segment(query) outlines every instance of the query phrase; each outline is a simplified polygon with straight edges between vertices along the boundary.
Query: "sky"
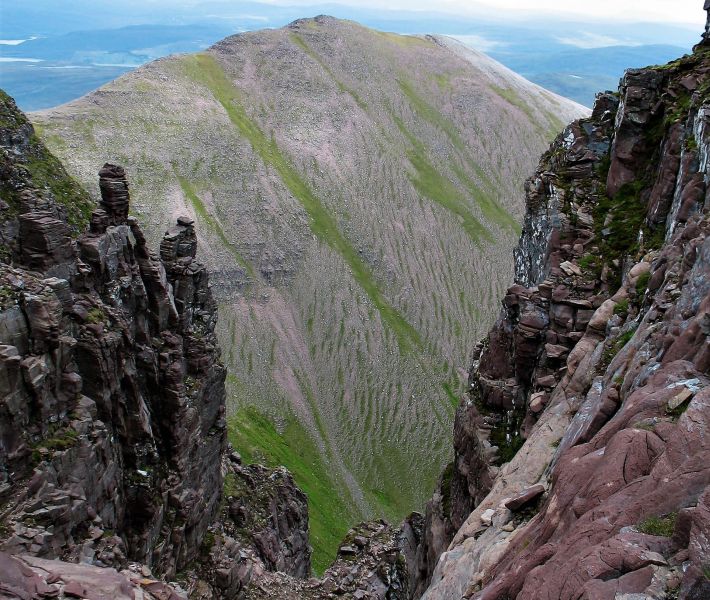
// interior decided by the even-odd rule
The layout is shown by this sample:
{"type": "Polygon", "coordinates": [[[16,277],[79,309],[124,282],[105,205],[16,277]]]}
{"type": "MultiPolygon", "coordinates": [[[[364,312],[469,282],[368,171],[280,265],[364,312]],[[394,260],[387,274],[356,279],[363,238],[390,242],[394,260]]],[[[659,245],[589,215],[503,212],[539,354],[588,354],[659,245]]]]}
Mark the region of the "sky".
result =
{"type": "MultiPolygon", "coordinates": [[[[612,18],[627,20],[684,23],[696,25],[705,23],[705,13],[702,9],[703,0],[477,0],[473,2],[469,0],[390,0],[384,4],[381,0],[324,0],[334,3],[352,6],[406,10],[423,10],[442,11],[457,14],[477,14],[483,8],[513,11],[521,15],[546,13],[561,16],[569,16],[608,20],[612,18]]],[[[260,0],[266,3],[285,5],[310,5],[322,3],[317,0],[260,0]]]]}

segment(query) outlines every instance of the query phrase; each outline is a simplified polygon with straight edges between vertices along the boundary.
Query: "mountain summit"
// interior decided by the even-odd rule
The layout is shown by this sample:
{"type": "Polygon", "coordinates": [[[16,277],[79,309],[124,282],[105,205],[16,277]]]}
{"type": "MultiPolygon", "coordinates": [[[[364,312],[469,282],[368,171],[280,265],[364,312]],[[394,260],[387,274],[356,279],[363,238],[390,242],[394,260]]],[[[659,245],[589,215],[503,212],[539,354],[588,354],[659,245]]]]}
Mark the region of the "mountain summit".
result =
{"type": "Polygon", "coordinates": [[[316,565],[323,567],[350,522],[375,514],[397,519],[424,503],[449,455],[452,418],[464,384],[469,351],[494,319],[497,301],[513,276],[508,257],[518,235],[525,176],[533,170],[536,158],[565,123],[587,111],[532,84],[483,55],[441,36],[400,36],[369,29],[325,16],[295,22],[285,28],[233,35],[201,54],[176,56],[156,61],[70,104],[31,116],[42,138],[86,187],[96,193],[95,171],[106,159],[124,165],[133,183],[133,207],[154,244],[179,214],[196,220],[199,249],[207,264],[220,310],[218,332],[228,373],[230,440],[246,459],[287,465],[309,496],[316,565]]]}

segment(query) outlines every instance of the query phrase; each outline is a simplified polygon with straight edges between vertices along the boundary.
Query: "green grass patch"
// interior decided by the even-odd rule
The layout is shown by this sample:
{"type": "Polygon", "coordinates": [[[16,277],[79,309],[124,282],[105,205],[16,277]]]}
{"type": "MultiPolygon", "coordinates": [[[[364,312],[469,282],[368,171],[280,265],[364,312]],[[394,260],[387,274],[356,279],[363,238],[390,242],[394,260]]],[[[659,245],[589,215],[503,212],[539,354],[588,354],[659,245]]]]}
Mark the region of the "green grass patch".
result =
{"type": "Polygon", "coordinates": [[[431,43],[426,39],[412,35],[406,35],[389,32],[385,32],[376,30],[367,30],[371,33],[373,32],[388,41],[402,47],[424,46],[431,43]]]}
{"type": "Polygon", "coordinates": [[[464,197],[454,184],[434,167],[428,160],[425,147],[406,127],[401,119],[393,114],[394,120],[402,133],[410,143],[411,147],[407,153],[415,173],[410,179],[417,192],[433,201],[457,217],[461,226],[475,244],[479,244],[482,239],[493,241],[492,235],[471,212],[464,197]]]}
{"type": "Polygon", "coordinates": [[[615,306],[613,312],[616,315],[618,315],[625,319],[628,314],[629,310],[629,302],[628,298],[622,298],[615,306]]]}
{"type": "Polygon", "coordinates": [[[355,519],[338,492],[341,484],[332,480],[332,469],[324,463],[320,452],[308,433],[293,416],[289,416],[282,432],[277,431],[272,422],[253,407],[244,407],[229,419],[229,440],[241,455],[245,464],[260,463],[271,467],[283,465],[292,473],[297,484],[308,497],[310,542],[313,548],[313,567],[316,574],[321,574],[335,558],[340,543],[355,519]]]}
{"type": "Polygon", "coordinates": [[[611,279],[609,284],[612,289],[621,285],[621,273],[620,266],[615,266],[614,261],[619,265],[628,257],[635,258],[639,253],[660,247],[664,237],[664,229],[657,226],[654,231],[644,224],[646,212],[646,202],[644,198],[644,191],[650,185],[646,179],[641,179],[623,185],[612,199],[605,194],[601,195],[599,201],[594,209],[595,233],[601,241],[600,252],[602,262],[609,266],[611,279]],[[643,247],[639,244],[639,235],[642,231],[643,247]]]}
{"type": "MultiPolygon", "coordinates": [[[[462,215],[468,210],[460,197],[460,193],[447,178],[443,177],[427,160],[424,145],[406,129],[402,120],[395,118],[398,127],[411,143],[414,148],[409,154],[410,161],[418,172],[418,190],[466,220],[465,227],[471,236],[473,231],[477,239],[488,233],[478,221],[470,215],[462,215]]],[[[429,103],[415,91],[414,86],[405,78],[399,77],[398,84],[417,116],[444,132],[451,143],[461,154],[472,169],[481,175],[483,171],[471,158],[466,144],[460,135],[454,123],[429,103]]],[[[452,167],[461,181],[467,188],[481,209],[486,219],[502,227],[507,227],[515,231],[520,229],[515,219],[478,186],[460,167],[453,165],[452,167]]],[[[491,189],[495,189],[488,177],[481,178],[489,184],[491,189]]]]}
{"type": "Polygon", "coordinates": [[[635,328],[622,334],[608,342],[604,350],[603,350],[599,366],[600,372],[604,372],[619,352],[632,338],[635,333],[635,328]]]}
{"type": "Polygon", "coordinates": [[[639,276],[635,285],[636,291],[638,296],[642,298],[645,294],[651,275],[650,271],[648,271],[643,273],[639,276]]]}
{"type": "Polygon", "coordinates": [[[199,197],[189,181],[184,177],[178,175],[173,165],[176,177],[180,185],[184,195],[189,201],[198,217],[201,221],[205,223],[209,230],[216,235],[223,245],[230,253],[234,257],[238,264],[242,266],[253,279],[255,276],[253,268],[240,254],[229,240],[226,235],[218,220],[212,216],[205,205],[199,197]]]}
{"type": "Polygon", "coordinates": [[[665,537],[672,537],[675,527],[677,517],[677,513],[673,512],[665,516],[657,516],[649,517],[638,525],[638,530],[643,533],[656,536],[665,537]]]}
{"type": "Polygon", "coordinates": [[[457,176],[466,187],[471,195],[476,201],[486,219],[502,228],[519,234],[521,230],[520,226],[514,218],[487,193],[478,186],[472,178],[468,176],[462,168],[454,164],[452,167],[457,176]]]}
{"type": "Polygon", "coordinates": [[[33,446],[32,458],[35,463],[40,463],[40,456],[39,449],[43,448],[52,452],[59,451],[63,451],[73,447],[78,443],[78,432],[70,428],[60,429],[50,428],[49,437],[42,439],[33,446]]]}
{"type": "Polygon", "coordinates": [[[536,118],[534,113],[530,106],[523,101],[520,97],[513,89],[500,87],[495,85],[490,85],[490,89],[500,97],[513,106],[524,112],[531,122],[536,123],[536,118]]]}
{"type": "Polygon", "coordinates": [[[223,496],[226,498],[233,497],[238,495],[240,491],[240,486],[234,473],[229,472],[224,476],[223,487],[223,496]]]}
{"type": "Polygon", "coordinates": [[[442,497],[442,506],[445,516],[449,518],[451,517],[452,500],[451,489],[455,466],[455,462],[449,462],[443,472],[441,478],[441,484],[440,489],[442,497]]]}
{"type": "Polygon", "coordinates": [[[406,352],[422,346],[420,335],[398,310],[389,304],[375,281],[373,274],[350,243],[340,231],[334,218],[280,149],[273,137],[269,138],[247,114],[238,97],[238,93],[216,60],[208,54],[187,55],[183,60],[188,76],[205,85],[224,108],[233,124],[246,139],[265,164],[276,171],[287,188],[301,204],[309,216],[311,231],[322,241],[339,253],[349,267],[355,279],[378,311],[384,322],[395,333],[401,350],[406,352]]]}
{"type": "MultiPolygon", "coordinates": [[[[400,480],[402,474],[411,473],[412,467],[409,454],[406,448],[397,443],[396,439],[388,439],[388,435],[379,435],[378,440],[378,452],[372,456],[368,474],[368,482],[376,482],[370,487],[364,487],[363,492],[368,503],[378,511],[377,516],[383,517],[391,522],[400,522],[412,509],[415,504],[415,499],[412,494],[412,486],[400,480]]],[[[436,479],[436,473],[431,472],[427,469],[421,469],[417,474],[421,481],[423,489],[432,489],[436,479]]]]}
{"type": "MultiPolygon", "coordinates": [[[[78,182],[65,171],[62,164],[45,146],[36,134],[30,134],[29,146],[21,163],[29,172],[32,183],[40,192],[49,191],[57,202],[65,207],[67,211],[67,221],[75,234],[83,232],[91,219],[91,214],[96,206],[90,196],[78,182]]],[[[8,195],[3,194],[3,199],[7,201],[11,208],[19,207],[19,190],[11,190],[8,195]]]]}
{"type": "Polygon", "coordinates": [[[400,88],[409,101],[417,116],[425,120],[445,133],[455,148],[464,153],[467,153],[467,147],[457,130],[453,122],[446,117],[434,107],[427,103],[425,99],[416,92],[413,85],[407,80],[400,76],[397,81],[400,88]]]}
{"type": "Polygon", "coordinates": [[[455,393],[451,383],[449,382],[443,382],[442,386],[452,406],[455,410],[459,406],[460,402],[459,397],[455,393]]]}
{"type": "Polygon", "coordinates": [[[645,185],[643,181],[636,181],[622,186],[613,199],[603,195],[595,210],[600,235],[605,241],[604,248],[615,258],[625,256],[633,252],[636,248],[638,236],[645,214],[645,206],[641,197],[641,193],[645,185]],[[604,225],[609,215],[611,215],[611,219],[604,225]]]}
{"type": "Polygon", "coordinates": [[[602,275],[603,267],[603,260],[596,254],[588,254],[578,260],[578,265],[587,279],[600,280],[602,275]]]}
{"type": "Polygon", "coordinates": [[[97,307],[89,309],[87,313],[86,322],[93,324],[103,323],[107,321],[107,317],[103,310],[97,307]]]}
{"type": "Polygon", "coordinates": [[[453,86],[451,82],[451,75],[448,73],[435,73],[433,76],[435,81],[442,92],[443,91],[449,91],[453,90],[453,86]]]}
{"type": "Polygon", "coordinates": [[[553,113],[549,111],[545,110],[544,113],[546,117],[551,124],[549,132],[550,137],[553,138],[564,130],[567,124],[558,117],[553,113]]]}

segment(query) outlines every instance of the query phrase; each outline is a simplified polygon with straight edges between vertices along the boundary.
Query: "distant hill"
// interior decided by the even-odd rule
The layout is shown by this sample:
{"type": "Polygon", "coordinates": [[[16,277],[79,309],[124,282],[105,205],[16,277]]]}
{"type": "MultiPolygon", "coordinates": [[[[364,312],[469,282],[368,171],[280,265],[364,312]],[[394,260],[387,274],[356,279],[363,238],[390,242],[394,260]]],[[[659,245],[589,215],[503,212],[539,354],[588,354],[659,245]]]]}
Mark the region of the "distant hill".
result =
{"type": "Polygon", "coordinates": [[[596,92],[603,90],[612,90],[618,87],[619,79],[627,68],[638,68],[665,63],[685,53],[685,48],[668,45],[642,45],[640,46],[611,46],[596,48],[561,48],[551,49],[547,47],[534,52],[490,52],[491,56],[535,83],[587,106],[592,106],[596,92]]]}
{"type": "Polygon", "coordinates": [[[107,159],[126,166],[132,188],[132,205],[155,243],[180,213],[196,218],[200,244],[220,306],[219,335],[229,373],[231,441],[246,459],[286,464],[309,497],[315,567],[323,567],[349,524],[367,515],[384,515],[395,520],[423,505],[449,456],[453,414],[465,385],[469,353],[498,312],[498,301],[512,277],[511,252],[519,233],[524,183],[541,151],[569,120],[586,112],[582,107],[537,87],[491,59],[451,39],[435,36],[399,36],[325,16],[284,27],[228,37],[205,52],[153,61],[67,106],[31,115],[42,138],[88,188],[96,191],[95,172],[107,159]]]}

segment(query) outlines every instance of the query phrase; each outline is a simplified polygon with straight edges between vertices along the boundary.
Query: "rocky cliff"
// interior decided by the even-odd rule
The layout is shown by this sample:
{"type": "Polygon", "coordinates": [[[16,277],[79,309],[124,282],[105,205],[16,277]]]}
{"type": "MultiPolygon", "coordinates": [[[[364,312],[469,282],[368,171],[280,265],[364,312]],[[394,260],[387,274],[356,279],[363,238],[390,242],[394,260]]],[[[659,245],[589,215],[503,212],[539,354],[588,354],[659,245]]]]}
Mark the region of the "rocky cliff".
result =
{"type": "Polygon", "coordinates": [[[234,597],[249,584],[254,566],[302,577],[310,576],[307,501],[287,471],[240,465],[238,455],[227,453],[225,413],[225,373],[215,335],[216,309],[204,266],[196,260],[197,241],[192,219],[182,218],[163,237],[158,255],[149,250],[137,219],[129,215],[128,185],[123,168],[107,164],[99,171],[100,204],[97,208],[39,141],[29,123],[5,94],[0,97],[0,192],[0,234],[3,244],[0,259],[0,592],[3,598],[32,598],[60,594],[93,597],[133,597],[131,590],[164,599],[179,592],[154,578],[175,579],[201,597],[234,597]]]}
{"type": "Polygon", "coordinates": [[[574,122],[557,138],[526,185],[527,212],[515,258],[516,284],[507,291],[497,323],[476,350],[470,374],[470,397],[458,408],[454,432],[455,460],[440,479],[439,489],[429,504],[417,564],[417,593],[429,600],[471,598],[482,600],[525,599],[710,598],[710,313],[709,123],[710,113],[710,48],[707,34],[692,54],[664,66],[627,71],[618,92],[599,94],[592,117],[574,122]]]}
{"type": "MultiPolygon", "coordinates": [[[[171,574],[193,559],[206,528],[217,512],[221,488],[220,457],[226,443],[224,413],[224,376],[214,333],[216,314],[204,267],[195,261],[196,240],[191,221],[182,221],[162,240],[160,258],[149,251],[137,220],[128,216],[128,186],[122,168],[106,164],[100,173],[101,203],[91,214],[89,230],[74,238],[66,217],[85,197],[58,197],[33,176],[32,157],[25,150],[37,142],[31,127],[7,97],[3,97],[3,230],[7,251],[0,266],[2,309],[0,316],[3,395],[0,425],[4,551],[50,557],[84,558],[112,565],[130,559],[151,565],[158,572],[171,574]]],[[[73,184],[58,163],[48,178],[73,184]]]]}

